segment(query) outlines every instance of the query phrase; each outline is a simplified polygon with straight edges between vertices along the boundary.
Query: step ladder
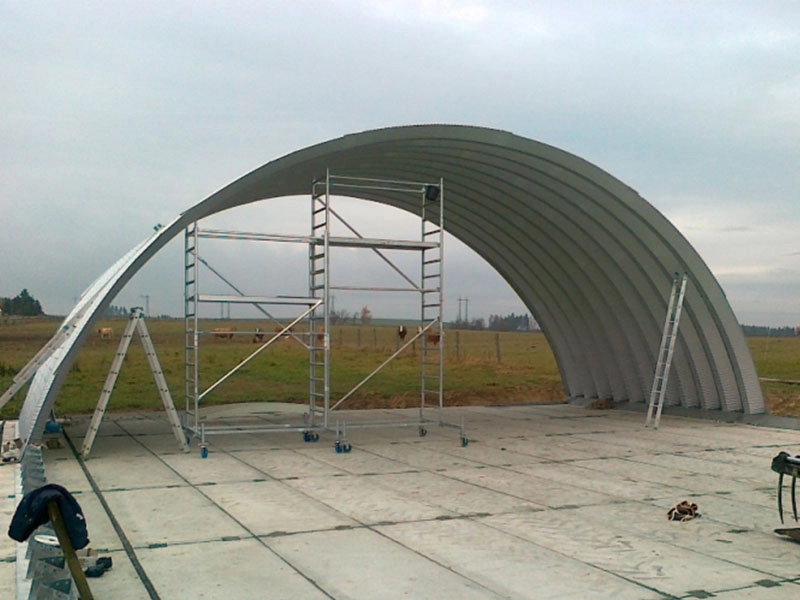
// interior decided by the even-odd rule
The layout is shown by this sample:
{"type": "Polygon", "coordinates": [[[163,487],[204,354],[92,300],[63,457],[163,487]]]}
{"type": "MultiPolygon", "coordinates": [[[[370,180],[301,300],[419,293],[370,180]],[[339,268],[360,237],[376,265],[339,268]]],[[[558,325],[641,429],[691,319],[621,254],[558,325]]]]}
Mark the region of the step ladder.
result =
{"type": "Polygon", "coordinates": [[[102,422],[110,398],[131,343],[135,330],[138,334],[163,404],[179,446],[182,451],[189,452],[189,448],[176,410],[148,330],[145,322],[142,308],[134,308],[131,312],[130,318],[123,333],[117,350],[81,449],[81,455],[84,459],[88,457],[102,422]]]}
{"type": "Polygon", "coordinates": [[[646,419],[645,428],[651,425],[658,430],[667,388],[668,378],[671,366],[686,289],[688,278],[686,273],[681,274],[675,273],[668,303],[668,307],[653,380],[646,419]]]}
{"type": "Polygon", "coordinates": [[[422,334],[421,345],[421,392],[420,419],[424,417],[423,412],[425,408],[443,408],[443,372],[444,334],[442,313],[443,301],[443,243],[444,239],[443,206],[443,180],[437,185],[428,185],[423,189],[421,210],[422,222],[421,242],[436,242],[433,247],[423,249],[421,253],[421,328],[427,329],[427,334],[422,334]]]}

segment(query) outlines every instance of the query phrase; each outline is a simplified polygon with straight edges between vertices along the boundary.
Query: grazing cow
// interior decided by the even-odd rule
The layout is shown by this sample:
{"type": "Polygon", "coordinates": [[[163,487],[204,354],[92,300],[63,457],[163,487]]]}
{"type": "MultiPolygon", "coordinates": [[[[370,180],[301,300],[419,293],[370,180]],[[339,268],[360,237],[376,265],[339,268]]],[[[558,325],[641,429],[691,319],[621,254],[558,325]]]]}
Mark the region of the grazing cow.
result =
{"type": "Polygon", "coordinates": [[[254,333],[253,340],[252,338],[252,343],[257,343],[262,342],[264,337],[264,333],[262,329],[258,327],[256,327],[254,333]]]}
{"type": "Polygon", "coordinates": [[[97,330],[97,333],[100,335],[101,339],[111,339],[113,335],[113,328],[109,327],[102,327],[97,330]]]}
{"type": "Polygon", "coordinates": [[[397,334],[401,342],[404,341],[405,338],[407,334],[407,329],[405,325],[399,325],[397,329],[397,334]]]}
{"type": "Polygon", "coordinates": [[[428,333],[426,337],[427,341],[429,344],[438,345],[440,341],[440,334],[438,333],[428,333]]]}
{"type": "Polygon", "coordinates": [[[212,329],[212,333],[215,338],[224,339],[233,339],[233,332],[236,328],[224,327],[220,327],[212,329]]]}

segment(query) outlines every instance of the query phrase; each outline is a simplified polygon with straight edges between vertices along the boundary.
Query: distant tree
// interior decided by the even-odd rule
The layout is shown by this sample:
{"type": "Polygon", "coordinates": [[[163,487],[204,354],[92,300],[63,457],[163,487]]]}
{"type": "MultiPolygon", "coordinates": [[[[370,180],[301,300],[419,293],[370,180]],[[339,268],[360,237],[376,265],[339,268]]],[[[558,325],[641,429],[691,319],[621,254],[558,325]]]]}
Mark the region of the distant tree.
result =
{"type": "Polygon", "coordinates": [[[470,321],[470,329],[477,330],[484,330],[486,327],[485,322],[483,318],[477,318],[470,321]]]}
{"type": "Polygon", "coordinates": [[[520,315],[512,314],[504,316],[494,315],[490,315],[488,328],[491,330],[500,331],[528,331],[530,328],[530,318],[528,314],[520,315]]]}
{"type": "Polygon", "coordinates": [[[458,319],[449,323],[448,326],[455,329],[468,330],[482,330],[486,328],[485,324],[485,320],[482,318],[476,318],[468,321],[463,319],[459,320],[458,319]]]}
{"type": "Polygon", "coordinates": [[[340,324],[344,324],[348,323],[351,319],[350,313],[345,309],[332,309],[329,314],[331,324],[335,325],[340,324]]]}
{"type": "Polygon", "coordinates": [[[128,308],[121,306],[110,305],[105,312],[105,317],[126,317],[130,314],[130,310],[128,308]]]}
{"type": "Polygon", "coordinates": [[[30,295],[27,289],[23,289],[15,298],[4,298],[0,299],[0,304],[3,314],[9,315],[30,316],[36,316],[43,315],[44,312],[38,300],[37,300],[30,295]]]}
{"type": "Polygon", "coordinates": [[[369,325],[372,320],[372,313],[366,305],[362,307],[360,314],[360,320],[362,325],[369,325]]]}
{"type": "Polygon", "coordinates": [[[799,334],[800,328],[796,329],[792,327],[787,326],[776,328],[767,326],[745,325],[741,325],[742,329],[745,336],[750,337],[793,337],[799,334]]]}

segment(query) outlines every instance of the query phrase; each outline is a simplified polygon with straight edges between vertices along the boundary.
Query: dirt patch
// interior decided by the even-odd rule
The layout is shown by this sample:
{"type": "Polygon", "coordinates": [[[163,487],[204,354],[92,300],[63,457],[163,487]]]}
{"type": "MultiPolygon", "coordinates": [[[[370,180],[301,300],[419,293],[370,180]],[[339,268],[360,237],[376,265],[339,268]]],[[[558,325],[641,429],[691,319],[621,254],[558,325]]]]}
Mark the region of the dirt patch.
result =
{"type": "Polygon", "coordinates": [[[778,389],[776,388],[765,390],[764,396],[766,409],[769,414],[800,418],[800,386],[782,386],[778,389]]]}

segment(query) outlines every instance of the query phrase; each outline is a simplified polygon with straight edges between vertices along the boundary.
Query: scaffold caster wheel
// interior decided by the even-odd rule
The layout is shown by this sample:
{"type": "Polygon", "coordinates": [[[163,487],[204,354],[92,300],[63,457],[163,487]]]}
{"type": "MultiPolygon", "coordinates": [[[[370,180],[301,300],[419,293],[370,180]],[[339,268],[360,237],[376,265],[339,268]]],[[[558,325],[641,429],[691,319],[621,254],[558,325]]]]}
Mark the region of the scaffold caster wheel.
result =
{"type": "Polygon", "coordinates": [[[464,436],[462,436],[461,439],[461,446],[464,447],[468,446],[469,442],[468,438],[464,436]]]}
{"type": "Polygon", "coordinates": [[[337,454],[339,454],[343,452],[343,448],[341,443],[337,440],[334,444],[334,449],[337,454]]]}
{"type": "Polygon", "coordinates": [[[315,442],[317,442],[319,439],[319,434],[317,433],[311,433],[310,436],[310,441],[315,442]]]}
{"type": "Polygon", "coordinates": [[[202,446],[200,452],[200,454],[201,458],[206,459],[208,456],[209,452],[207,447],[206,446],[202,446]]]}
{"type": "Polygon", "coordinates": [[[427,429],[423,427],[420,427],[419,430],[419,436],[421,437],[425,437],[427,434],[427,429]]]}
{"type": "Polygon", "coordinates": [[[352,449],[352,447],[350,443],[344,443],[340,446],[342,447],[342,452],[346,453],[350,453],[352,449]]]}

